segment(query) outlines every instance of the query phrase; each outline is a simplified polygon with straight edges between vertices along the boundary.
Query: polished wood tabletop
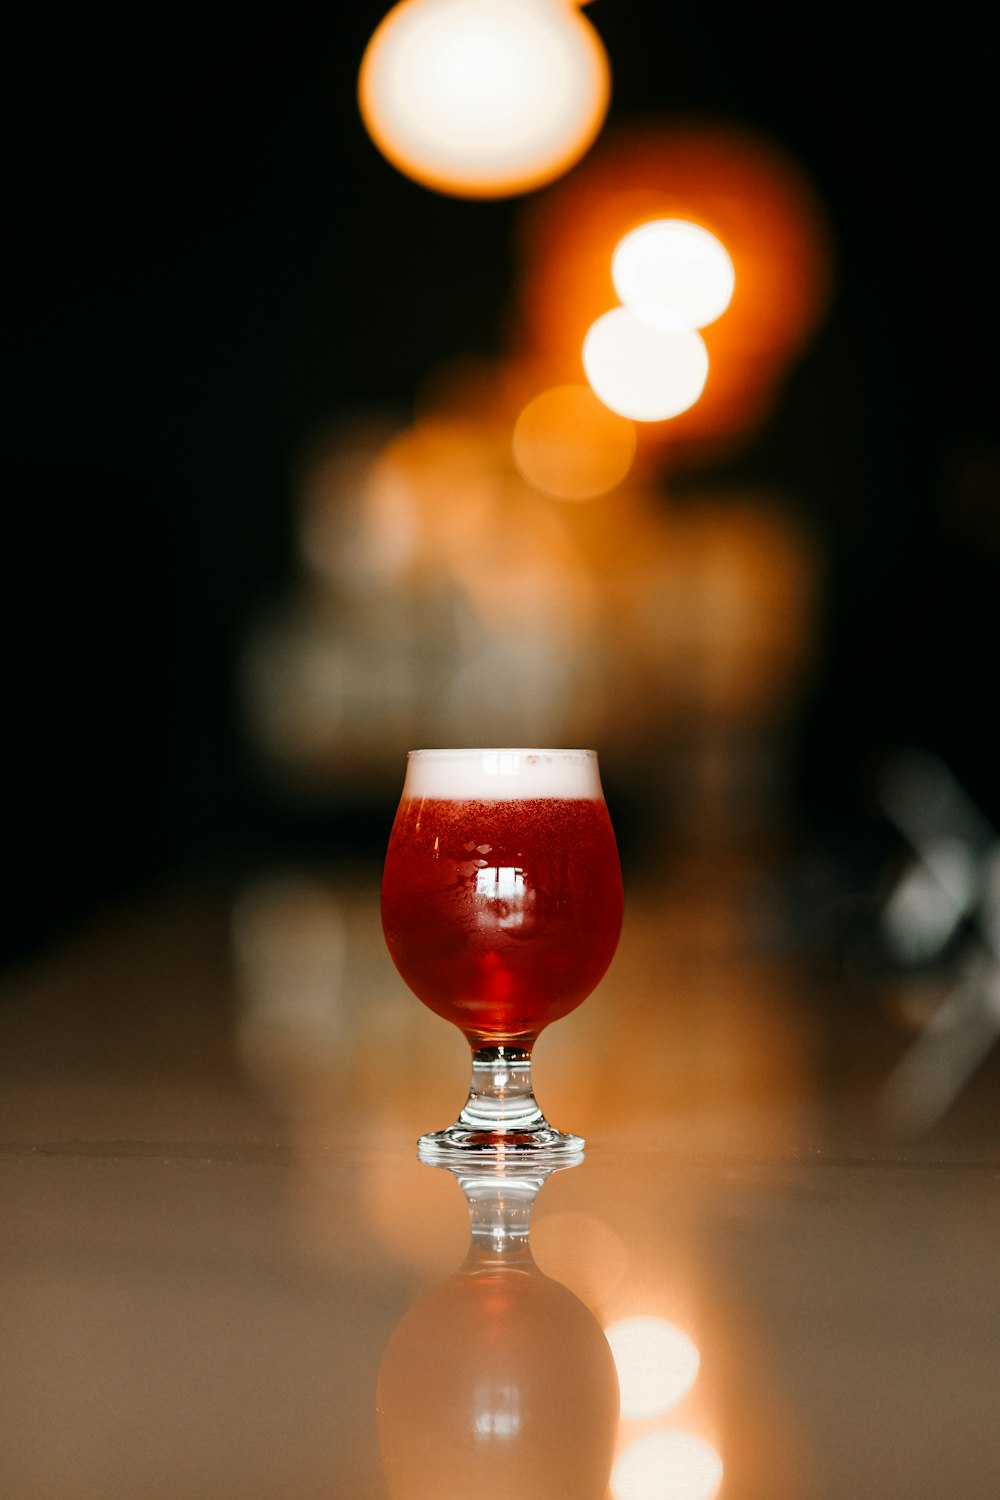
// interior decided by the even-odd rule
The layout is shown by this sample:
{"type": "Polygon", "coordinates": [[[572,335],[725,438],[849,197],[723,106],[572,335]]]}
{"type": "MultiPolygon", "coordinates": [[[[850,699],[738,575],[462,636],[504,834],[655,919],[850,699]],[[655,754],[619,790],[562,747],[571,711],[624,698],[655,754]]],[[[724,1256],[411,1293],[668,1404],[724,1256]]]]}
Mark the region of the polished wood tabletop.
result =
{"type": "Polygon", "coordinates": [[[585,1160],[543,1180],[473,1183],[416,1160],[415,1137],[454,1119],[469,1081],[464,1039],[410,996],[387,960],[378,920],[378,871],[287,869],[165,891],[105,912],[4,976],[0,1012],[0,1491],[7,1500],[321,1500],[439,1500],[506,1493],[536,1500],[853,1500],[874,1495],[983,1500],[1000,1485],[1000,1062],[992,1051],[938,1122],[905,1134],[885,1124],[886,1083],[912,1039],[895,1012],[795,946],[768,885],[751,871],[706,863],[630,890],[620,953],[596,994],[537,1044],[536,1091],[550,1119],[587,1137],[585,1160]]]}

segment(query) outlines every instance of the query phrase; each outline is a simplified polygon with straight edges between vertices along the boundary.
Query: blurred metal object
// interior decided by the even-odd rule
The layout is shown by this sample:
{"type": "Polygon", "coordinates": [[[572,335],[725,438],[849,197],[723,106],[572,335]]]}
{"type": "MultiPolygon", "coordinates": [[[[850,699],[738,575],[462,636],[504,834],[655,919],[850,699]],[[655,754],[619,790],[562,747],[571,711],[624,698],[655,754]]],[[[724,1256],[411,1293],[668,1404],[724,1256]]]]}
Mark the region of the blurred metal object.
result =
{"type": "Polygon", "coordinates": [[[957,982],[893,1071],[882,1095],[881,1110],[883,1121],[897,1134],[912,1135],[928,1129],[947,1112],[1000,1034],[1000,967],[994,959],[974,954],[962,967],[957,982]]]}
{"type": "Polygon", "coordinates": [[[1000,837],[942,760],[928,752],[910,749],[891,759],[877,787],[880,806],[912,846],[915,858],[891,891],[882,913],[883,937],[896,959],[918,968],[941,960],[948,946],[958,943],[953,984],[891,1074],[880,1099],[882,1120],[895,1134],[914,1135],[930,1128],[949,1110],[1000,1034],[1000,837]]]}

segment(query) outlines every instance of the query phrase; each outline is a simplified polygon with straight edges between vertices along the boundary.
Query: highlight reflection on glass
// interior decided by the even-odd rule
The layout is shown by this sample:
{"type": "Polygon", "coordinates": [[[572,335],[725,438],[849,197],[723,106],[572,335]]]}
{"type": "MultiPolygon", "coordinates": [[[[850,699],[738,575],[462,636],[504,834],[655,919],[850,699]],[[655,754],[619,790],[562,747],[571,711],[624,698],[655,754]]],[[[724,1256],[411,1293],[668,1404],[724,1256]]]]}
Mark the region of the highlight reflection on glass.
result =
{"type": "Polygon", "coordinates": [[[470,749],[410,751],[402,796],[389,841],[382,883],[382,923],[388,949],[403,979],[426,1006],[461,1029],[473,1047],[472,1083],[468,1100],[454,1126],[420,1138],[423,1154],[580,1152],[583,1140],[555,1130],[543,1116],[531,1088],[531,1052],[541,1029],[581,1005],[605,973],[617,947],[624,903],[616,843],[601,786],[596,753],[588,750],[470,749]]]}
{"type": "Polygon", "coordinates": [[[532,1259],[529,1242],[531,1205],[554,1164],[531,1166],[521,1163],[500,1168],[475,1165],[452,1168],[469,1203],[472,1233],[468,1257],[457,1272],[410,1308],[391,1336],[381,1362],[376,1399],[380,1447],[391,1500],[440,1500],[459,1495],[538,1496],[550,1500],[605,1500],[619,1417],[618,1379],[610,1349],[593,1314],[564,1285],[542,1274],[532,1259]]]}

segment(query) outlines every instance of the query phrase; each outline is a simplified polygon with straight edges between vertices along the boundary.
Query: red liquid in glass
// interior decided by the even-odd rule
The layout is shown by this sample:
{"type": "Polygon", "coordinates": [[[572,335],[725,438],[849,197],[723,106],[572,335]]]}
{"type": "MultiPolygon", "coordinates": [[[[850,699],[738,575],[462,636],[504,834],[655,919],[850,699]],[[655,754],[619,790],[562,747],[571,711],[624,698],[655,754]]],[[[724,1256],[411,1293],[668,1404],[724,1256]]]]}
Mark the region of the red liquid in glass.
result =
{"type": "Polygon", "coordinates": [[[390,837],[382,885],[382,921],[388,949],[403,979],[426,1006],[458,1026],[474,1045],[530,1042],[546,1025],[570,1012],[590,994],[611,962],[621,930],[623,899],[619,859],[609,816],[603,800],[546,798],[504,801],[403,798],[390,837]]]}

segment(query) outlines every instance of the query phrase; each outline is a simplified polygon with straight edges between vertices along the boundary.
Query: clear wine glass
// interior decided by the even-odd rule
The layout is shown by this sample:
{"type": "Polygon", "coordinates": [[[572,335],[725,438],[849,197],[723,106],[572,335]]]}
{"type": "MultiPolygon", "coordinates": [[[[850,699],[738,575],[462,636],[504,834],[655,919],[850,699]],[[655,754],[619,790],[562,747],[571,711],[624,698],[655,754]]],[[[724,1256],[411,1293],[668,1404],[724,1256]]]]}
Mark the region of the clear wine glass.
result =
{"type": "Polygon", "coordinates": [[[618,852],[601,784],[596,751],[565,749],[420,749],[409,753],[402,796],[389,840],[382,883],[382,922],[388,950],[403,979],[426,1006],[461,1029],[472,1047],[472,1080],[468,1100],[454,1125],[420,1138],[420,1155],[433,1160],[471,1151],[506,1156],[579,1154],[585,1142],[550,1125],[535,1100],[531,1078],[531,1050],[542,1028],[575,1009],[592,991],[611,963],[622,927],[623,897],[618,852]]]}

